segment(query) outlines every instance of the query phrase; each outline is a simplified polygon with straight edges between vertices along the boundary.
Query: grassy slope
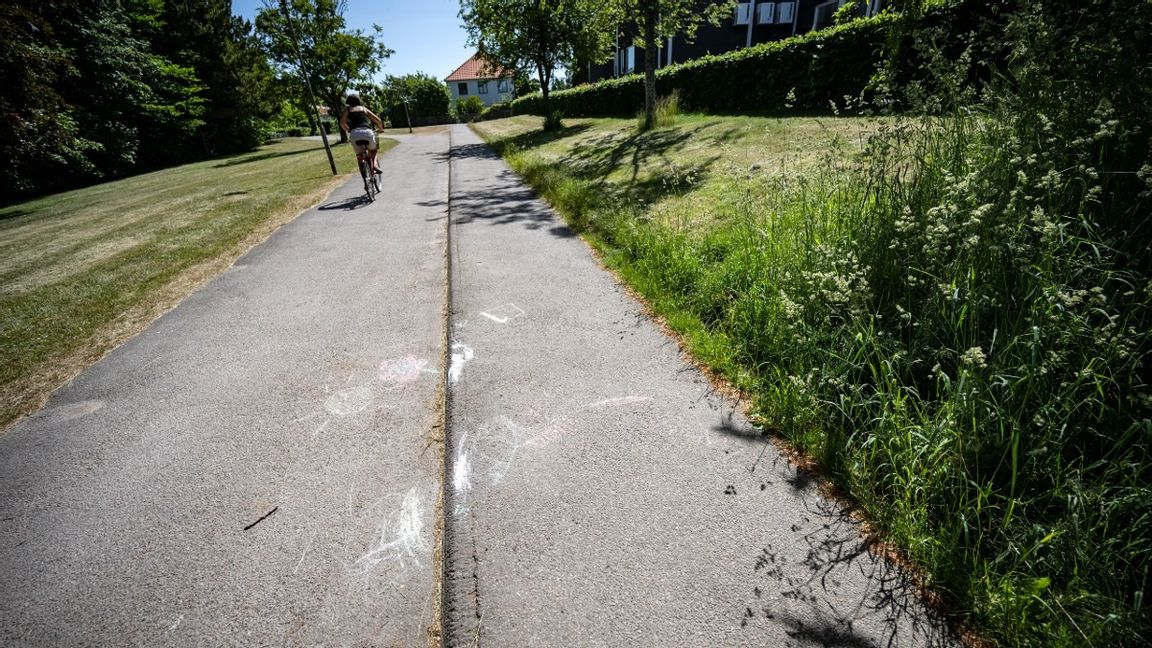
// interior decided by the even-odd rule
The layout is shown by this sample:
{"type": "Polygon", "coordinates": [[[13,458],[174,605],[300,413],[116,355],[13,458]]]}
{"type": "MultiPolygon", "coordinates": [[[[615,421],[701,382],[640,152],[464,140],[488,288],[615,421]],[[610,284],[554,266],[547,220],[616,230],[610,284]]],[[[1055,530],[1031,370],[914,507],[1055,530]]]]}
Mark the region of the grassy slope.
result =
{"type": "Polygon", "coordinates": [[[669,128],[638,135],[632,120],[569,120],[566,130],[546,135],[529,116],[475,125],[521,175],[602,251],[606,260],[683,336],[696,357],[751,394],[763,419],[820,462],[830,477],[854,495],[882,531],[930,573],[959,612],[1005,646],[1136,645],[1148,636],[1141,582],[1147,579],[1147,456],[1140,430],[1150,430],[1147,386],[1139,384],[1140,300],[1152,299],[1152,283],[1116,270],[1090,252],[1104,250],[1073,213],[1054,218],[1011,196],[1049,197],[1085,189],[1056,170],[1019,170],[1021,144],[1006,127],[980,118],[932,121],[690,116],[669,128]],[[878,133],[865,156],[863,133],[878,133]]]}
{"type": "MultiPolygon", "coordinates": [[[[884,119],[849,117],[809,117],[781,118],[681,115],[673,127],[637,134],[635,121],[624,119],[565,119],[566,129],[556,133],[541,132],[541,118],[527,116],[477,123],[473,127],[488,141],[497,146],[529,183],[549,199],[577,229],[585,229],[588,219],[612,213],[628,214],[697,239],[726,228],[749,211],[770,212],[779,207],[779,187],[805,182],[815,173],[834,173],[859,157],[868,136],[886,123],[884,119]]],[[[728,378],[742,391],[755,391],[753,372],[745,368],[723,332],[711,329],[681,301],[681,291],[670,289],[664,271],[655,272],[629,260],[593,229],[591,239],[614,269],[644,296],[686,341],[696,358],[728,378]]]]}
{"type": "Polygon", "coordinates": [[[191,164],[50,196],[0,209],[0,428],[37,406],[51,389],[162,313],[252,245],[327,193],[353,169],[354,159],[346,150],[335,151],[341,177],[332,178],[320,144],[304,140],[284,140],[248,154],[191,164]]]}

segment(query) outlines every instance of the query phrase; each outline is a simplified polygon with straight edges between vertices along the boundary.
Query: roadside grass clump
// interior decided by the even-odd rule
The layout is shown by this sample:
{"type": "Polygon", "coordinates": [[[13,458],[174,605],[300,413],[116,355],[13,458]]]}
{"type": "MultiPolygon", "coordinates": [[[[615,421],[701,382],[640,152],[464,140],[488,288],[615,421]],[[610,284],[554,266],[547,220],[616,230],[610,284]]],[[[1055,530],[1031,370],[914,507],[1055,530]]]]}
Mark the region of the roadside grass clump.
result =
{"type": "Polygon", "coordinates": [[[661,96],[656,99],[654,118],[649,124],[645,110],[639,111],[636,116],[638,133],[653,129],[668,128],[674,126],[681,111],[679,91],[674,88],[671,93],[661,96]]]}
{"type": "MultiPolygon", "coordinates": [[[[1015,49],[1006,78],[991,86],[977,105],[933,97],[935,115],[884,121],[861,154],[788,173],[783,168],[756,174],[726,169],[717,213],[705,219],[656,213],[650,194],[604,202],[605,188],[566,170],[565,160],[519,149],[509,159],[562,213],[575,213],[604,257],[682,335],[697,357],[753,396],[758,416],[818,462],[828,477],[851,494],[886,540],[898,545],[959,618],[997,644],[1015,646],[1126,646],[1152,643],[1152,624],[1145,601],[1152,558],[1152,162],[1148,148],[1152,83],[1138,36],[1117,36],[1110,28],[1122,14],[1127,24],[1152,26],[1152,9],[1096,3],[1060,13],[1027,7],[1009,21],[1015,49]]],[[[665,191],[693,193],[704,187],[672,183],[665,191]]]]}

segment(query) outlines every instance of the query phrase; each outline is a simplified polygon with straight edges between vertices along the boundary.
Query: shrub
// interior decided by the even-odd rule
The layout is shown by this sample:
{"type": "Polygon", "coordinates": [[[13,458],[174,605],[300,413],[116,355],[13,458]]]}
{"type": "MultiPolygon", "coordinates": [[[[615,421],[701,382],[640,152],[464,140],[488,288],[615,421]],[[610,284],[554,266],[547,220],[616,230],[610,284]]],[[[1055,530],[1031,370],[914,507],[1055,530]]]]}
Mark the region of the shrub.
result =
{"type": "Polygon", "coordinates": [[[456,103],[456,111],[458,116],[463,119],[470,120],[474,119],[481,114],[485,107],[484,101],[477,96],[470,96],[460,99],[456,103]]]}
{"type": "MultiPolygon", "coordinates": [[[[899,20],[896,16],[884,14],[843,25],[719,55],[708,56],[658,70],[656,74],[657,92],[666,96],[676,89],[682,102],[692,110],[708,112],[763,113],[783,110],[793,90],[794,108],[826,110],[830,101],[842,101],[845,96],[856,97],[864,93],[876,69],[891,28],[899,20]]],[[[551,93],[552,107],[570,116],[631,116],[644,105],[644,83],[642,75],[631,75],[551,93]]],[[[512,106],[515,113],[543,114],[542,98],[539,93],[514,99],[512,106]]]]}
{"type": "Polygon", "coordinates": [[[512,116],[510,104],[506,102],[500,102],[487,107],[480,113],[479,118],[482,120],[506,118],[512,116]]]}
{"type": "Polygon", "coordinates": [[[547,132],[552,132],[562,130],[564,126],[562,120],[564,114],[560,111],[552,111],[545,119],[543,126],[543,130],[547,132]]]}

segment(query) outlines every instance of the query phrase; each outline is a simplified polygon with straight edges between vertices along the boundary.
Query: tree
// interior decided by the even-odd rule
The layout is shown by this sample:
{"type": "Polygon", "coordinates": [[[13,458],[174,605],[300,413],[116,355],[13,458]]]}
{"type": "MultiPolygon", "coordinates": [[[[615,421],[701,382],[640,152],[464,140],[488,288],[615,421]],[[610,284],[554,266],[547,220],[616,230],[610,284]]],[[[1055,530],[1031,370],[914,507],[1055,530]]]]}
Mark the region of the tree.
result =
{"type": "Polygon", "coordinates": [[[605,2],[594,0],[461,0],[460,16],[469,34],[469,43],[478,47],[479,54],[494,67],[499,66],[515,70],[535,70],[540,86],[547,127],[557,125],[550,109],[549,96],[555,71],[577,58],[602,60],[609,55],[608,47],[612,41],[611,12],[607,11],[605,2]]]}
{"type": "MultiPolygon", "coordinates": [[[[374,26],[374,33],[367,34],[361,30],[347,30],[344,15],[347,0],[266,0],[256,17],[256,30],[268,56],[283,73],[297,76],[310,82],[318,100],[328,107],[333,115],[343,110],[345,93],[358,82],[369,80],[381,67],[381,62],[393,53],[381,40],[379,26],[374,26]]],[[[345,134],[341,132],[341,141],[345,140],[345,134]]]]}
{"type": "Polygon", "coordinates": [[[645,130],[654,126],[657,94],[655,81],[656,57],[662,40],[676,36],[683,36],[689,40],[694,38],[700,24],[706,22],[717,26],[724,17],[731,15],[736,0],[606,0],[614,10],[615,17],[622,22],[633,22],[640,32],[637,41],[645,51],[645,130]]]}
{"type": "Polygon", "coordinates": [[[384,101],[394,127],[409,127],[408,117],[425,119],[446,118],[450,113],[451,99],[447,88],[444,83],[425,73],[418,73],[401,76],[388,76],[382,90],[384,101]],[[404,103],[407,99],[407,113],[404,103]]]}
{"type": "Polygon", "coordinates": [[[272,71],[249,22],[231,14],[231,0],[130,0],[139,3],[159,3],[163,5],[155,32],[149,38],[158,52],[171,60],[193,68],[205,87],[203,95],[205,100],[204,125],[197,134],[196,147],[206,156],[251,149],[262,140],[260,124],[276,111],[276,103],[272,98],[272,71]]]}

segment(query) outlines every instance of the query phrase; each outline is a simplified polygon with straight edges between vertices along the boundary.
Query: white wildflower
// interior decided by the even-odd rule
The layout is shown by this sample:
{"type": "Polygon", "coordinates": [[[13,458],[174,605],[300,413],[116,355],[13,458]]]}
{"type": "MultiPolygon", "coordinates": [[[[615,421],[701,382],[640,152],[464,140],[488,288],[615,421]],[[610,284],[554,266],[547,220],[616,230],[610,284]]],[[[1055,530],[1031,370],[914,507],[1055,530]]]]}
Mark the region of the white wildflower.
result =
{"type": "Polygon", "coordinates": [[[987,366],[986,361],[986,355],[980,346],[970,348],[962,354],[961,359],[965,365],[981,368],[985,368],[987,366]]]}

